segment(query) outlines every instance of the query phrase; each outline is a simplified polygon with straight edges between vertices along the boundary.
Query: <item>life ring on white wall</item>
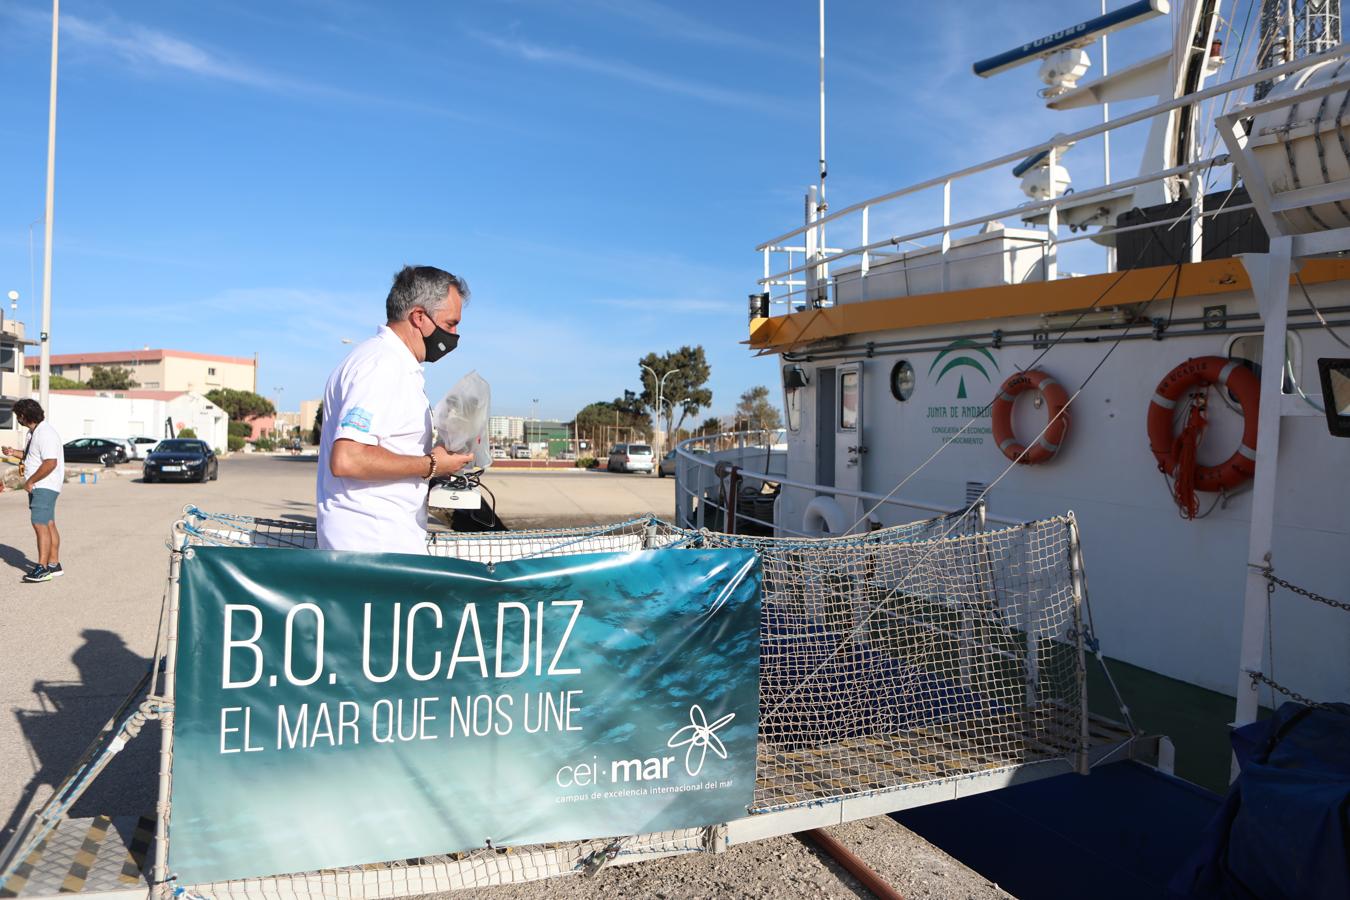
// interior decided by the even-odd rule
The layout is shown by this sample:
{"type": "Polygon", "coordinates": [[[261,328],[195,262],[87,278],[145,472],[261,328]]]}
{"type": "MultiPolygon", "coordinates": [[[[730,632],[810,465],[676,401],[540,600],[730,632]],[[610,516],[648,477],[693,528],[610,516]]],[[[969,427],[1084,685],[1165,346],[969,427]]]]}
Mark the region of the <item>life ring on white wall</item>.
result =
{"type": "Polygon", "coordinates": [[[837,501],[830,497],[816,497],[807,506],[803,514],[803,532],[808,535],[818,537],[843,535],[851,526],[847,514],[837,501]]]}

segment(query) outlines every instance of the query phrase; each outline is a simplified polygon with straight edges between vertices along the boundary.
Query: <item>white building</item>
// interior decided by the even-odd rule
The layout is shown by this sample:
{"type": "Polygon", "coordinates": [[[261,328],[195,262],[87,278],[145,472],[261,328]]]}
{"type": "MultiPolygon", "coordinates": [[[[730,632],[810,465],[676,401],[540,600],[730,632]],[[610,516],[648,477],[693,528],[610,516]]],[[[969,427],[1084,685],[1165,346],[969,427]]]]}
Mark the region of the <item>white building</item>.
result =
{"type": "Polygon", "coordinates": [[[24,323],[0,313],[0,445],[22,447],[26,431],[19,426],[12,412],[14,403],[30,396],[30,379],[24,369],[24,348],[32,345],[24,337],[24,323]]]}
{"type": "Polygon", "coordinates": [[[199,394],[187,392],[147,391],[86,391],[52,391],[46,413],[64,442],[86,436],[110,438],[145,436],[161,438],[171,435],[175,436],[185,428],[190,428],[210,446],[222,451],[227,447],[228,417],[225,411],[199,394]]]}
{"type": "Polygon", "coordinates": [[[493,443],[519,442],[523,440],[526,418],[518,416],[499,416],[490,416],[488,427],[489,440],[493,443]]]}

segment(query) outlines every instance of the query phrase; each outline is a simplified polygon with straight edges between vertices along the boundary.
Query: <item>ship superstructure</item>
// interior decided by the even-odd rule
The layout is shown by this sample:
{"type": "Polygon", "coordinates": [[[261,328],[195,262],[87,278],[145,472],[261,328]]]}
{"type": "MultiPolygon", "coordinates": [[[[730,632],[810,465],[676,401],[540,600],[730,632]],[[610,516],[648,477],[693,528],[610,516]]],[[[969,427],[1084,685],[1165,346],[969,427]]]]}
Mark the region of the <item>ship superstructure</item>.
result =
{"type": "Polygon", "coordinates": [[[1350,445],[1334,436],[1350,398],[1334,391],[1350,349],[1350,73],[1335,4],[1265,3],[1259,36],[1227,23],[1216,2],[1144,3],[1046,39],[976,65],[980,75],[1020,59],[1041,59],[1049,106],[1065,108],[1159,94],[1145,109],[859,202],[822,210],[813,186],[803,224],[761,243],[760,289],[750,296],[749,347],[779,357],[787,427],[781,435],[705,455],[681,453],[679,514],[684,524],[805,537],[851,534],[979,504],[990,522],[1008,524],[1073,510],[1081,523],[1098,631],[1108,655],[1153,673],[1238,698],[1233,720],[1240,725],[1290,695],[1342,701],[1350,694],[1350,618],[1333,598],[1350,596],[1350,571],[1341,559],[1350,541],[1350,445]],[[1094,82],[1080,84],[1084,47],[1128,14],[1174,16],[1172,48],[1094,82]],[[1138,175],[1070,190],[1064,156],[1145,121],[1151,128],[1138,175]],[[983,177],[1008,170],[1023,180],[1027,203],[955,219],[951,199],[983,177]],[[901,234],[878,233],[871,223],[915,199],[943,212],[930,225],[901,234]],[[1096,273],[1069,274],[1060,261],[1087,241],[1113,250],[1096,273]],[[1238,58],[1226,67],[1224,38],[1238,58]]]}

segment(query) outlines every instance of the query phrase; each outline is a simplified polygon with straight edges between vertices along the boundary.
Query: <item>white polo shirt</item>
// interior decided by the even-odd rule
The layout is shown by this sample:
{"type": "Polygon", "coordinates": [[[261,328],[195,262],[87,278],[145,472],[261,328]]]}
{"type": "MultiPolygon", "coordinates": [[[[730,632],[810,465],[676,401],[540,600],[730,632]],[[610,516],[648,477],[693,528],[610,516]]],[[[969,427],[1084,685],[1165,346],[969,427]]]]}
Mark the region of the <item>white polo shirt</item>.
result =
{"type": "Polygon", "coordinates": [[[421,365],[400,338],[386,326],[381,326],[373,337],[356,346],[329,378],[323,395],[323,421],[316,488],[318,543],[321,549],[426,554],[426,480],[416,477],[376,482],[334,476],[329,468],[334,441],[346,438],[404,455],[425,455],[432,449],[432,421],[421,365]]]}
{"type": "Polygon", "coordinates": [[[45,418],[30,434],[24,459],[24,467],[25,477],[31,478],[45,460],[54,460],[56,464],[54,469],[45,477],[33,484],[34,489],[44,489],[61,492],[64,481],[64,448],[61,440],[53,425],[45,418]]]}

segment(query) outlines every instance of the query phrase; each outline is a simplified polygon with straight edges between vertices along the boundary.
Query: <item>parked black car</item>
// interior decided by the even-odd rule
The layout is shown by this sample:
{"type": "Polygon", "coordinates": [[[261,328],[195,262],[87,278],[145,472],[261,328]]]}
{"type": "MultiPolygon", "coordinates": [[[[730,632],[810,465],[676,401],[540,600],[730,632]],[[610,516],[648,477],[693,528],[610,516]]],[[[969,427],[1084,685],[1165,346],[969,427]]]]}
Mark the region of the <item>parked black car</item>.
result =
{"type": "Polygon", "coordinates": [[[109,465],[126,462],[128,457],[125,446],[112,441],[98,438],[79,438],[64,444],[64,461],[69,462],[91,462],[109,465]]]}
{"type": "Polygon", "coordinates": [[[210,447],[203,441],[188,439],[167,439],[159,442],[143,463],[143,481],[148,482],[175,479],[203,482],[218,478],[218,459],[210,447]]]}

